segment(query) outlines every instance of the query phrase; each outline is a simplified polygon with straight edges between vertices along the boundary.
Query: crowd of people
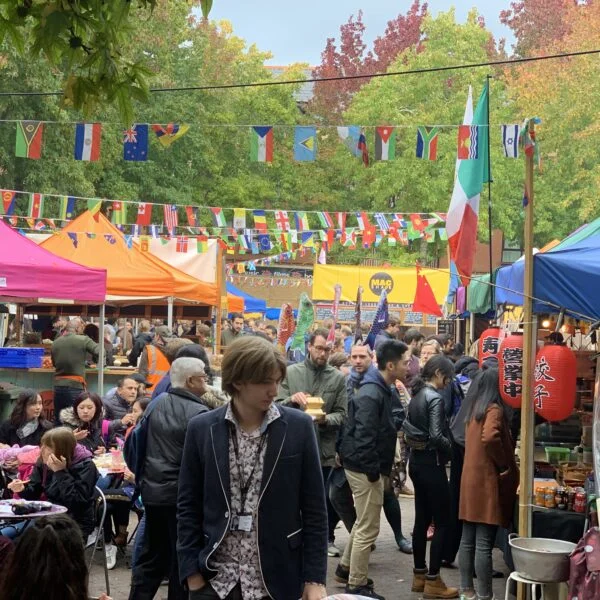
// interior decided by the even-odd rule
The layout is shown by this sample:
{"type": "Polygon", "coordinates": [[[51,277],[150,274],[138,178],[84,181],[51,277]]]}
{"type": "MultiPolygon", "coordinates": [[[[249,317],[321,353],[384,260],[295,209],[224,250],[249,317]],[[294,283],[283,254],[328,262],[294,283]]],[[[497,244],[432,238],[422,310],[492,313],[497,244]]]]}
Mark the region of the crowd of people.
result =
{"type": "MultiPolygon", "coordinates": [[[[304,352],[287,355],[276,347],[277,328],[234,314],[223,326],[220,382],[217,386],[205,346],[177,336],[165,325],[141,321],[135,336],[125,323],[119,331],[139,372],[124,377],[101,398],[85,389],[85,363],[98,358],[99,344],[84,334],[85,324],[78,318],[63,323],[51,350],[56,372],[53,415],[44,418],[42,400],[35,390],[22,391],[8,420],[0,426],[0,459],[4,496],[47,500],[66,507],[68,517],[38,519],[32,527],[18,522],[0,526],[0,550],[8,555],[0,582],[0,598],[30,598],[8,589],[12,580],[29,571],[19,558],[24,547],[35,555],[55,544],[58,552],[80,553],[96,540],[98,488],[106,495],[109,510],[103,533],[109,570],[116,565],[117,548],[128,545],[130,510],[141,519],[134,541],[130,600],[152,600],[164,579],[168,579],[168,600],[211,598],[238,600],[270,598],[315,600],[326,597],[327,558],[338,558],[332,574],[348,594],[382,599],[369,575],[369,562],[379,534],[382,508],[400,552],[414,555],[412,591],[429,598],[492,599],[492,552],[498,528],[506,528],[511,520],[518,476],[510,424],[512,413],[499,397],[497,363],[490,358],[481,366],[447,335],[426,337],[417,329],[404,330],[391,318],[370,347],[351,328],[324,323],[307,334],[304,352]],[[124,450],[127,465],[121,477],[99,474],[93,459],[115,448],[124,450]],[[461,589],[446,586],[440,571],[458,559],[461,589]],[[398,495],[414,497],[415,523],[403,523],[398,495]],[[334,534],[341,523],[350,535],[343,549],[334,534]],[[306,412],[315,396],[323,401],[317,414],[306,412]]],[[[71,570],[63,577],[70,590],[47,597],[80,599],[87,585],[87,567],[76,560],[78,575],[71,570]]],[[[44,570],[35,575],[42,586],[61,587],[44,570]]]]}

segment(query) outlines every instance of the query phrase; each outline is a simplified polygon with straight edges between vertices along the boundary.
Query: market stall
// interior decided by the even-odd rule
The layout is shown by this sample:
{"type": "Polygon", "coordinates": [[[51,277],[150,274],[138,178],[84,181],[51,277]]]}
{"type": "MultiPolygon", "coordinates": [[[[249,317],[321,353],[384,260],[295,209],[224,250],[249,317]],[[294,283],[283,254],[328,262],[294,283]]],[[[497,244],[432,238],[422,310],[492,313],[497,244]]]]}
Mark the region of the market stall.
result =
{"type": "MultiPolygon", "coordinates": [[[[227,281],[226,286],[228,294],[233,296],[242,298],[244,305],[242,312],[246,312],[265,313],[267,309],[267,304],[266,300],[252,296],[239,289],[227,281]]],[[[236,312],[230,309],[230,312],[236,312]]]]}

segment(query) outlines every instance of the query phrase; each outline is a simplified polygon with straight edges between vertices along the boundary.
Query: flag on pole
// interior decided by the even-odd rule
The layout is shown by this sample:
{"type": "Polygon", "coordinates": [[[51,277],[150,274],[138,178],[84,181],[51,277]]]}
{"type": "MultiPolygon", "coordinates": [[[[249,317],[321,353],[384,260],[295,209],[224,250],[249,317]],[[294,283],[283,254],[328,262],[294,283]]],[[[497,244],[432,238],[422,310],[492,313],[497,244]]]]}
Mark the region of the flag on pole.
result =
{"type": "Polygon", "coordinates": [[[60,203],[60,214],[59,219],[63,221],[70,220],[74,217],[75,209],[75,198],[71,197],[63,196],[60,203]]]}
{"type": "Polygon", "coordinates": [[[351,151],[354,156],[359,157],[363,156],[361,150],[359,150],[358,145],[360,134],[360,127],[356,126],[347,126],[343,127],[337,127],[338,136],[347,148],[351,151]]]}
{"type": "Polygon", "coordinates": [[[363,164],[367,167],[369,166],[369,156],[365,133],[361,131],[358,141],[358,150],[360,151],[363,164]]]}
{"type": "Polygon", "coordinates": [[[97,161],[100,157],[101,131],[102,127],[101,123],[78,123],[76,126],[74,156],[75,160],[88,161],[97,161]]]}
{"type": "Polygon", "coordinates": [[[355,333],[354,342],[355,344],[363,342],[362,329],[361,321],[362,311],[362,295],[363,289],[360,285],[357,290],[357,295],[355,307],[355,333]]]}
{"type": "Polygon", "coordinates": [[[40,159],[41,155],[43,131],[43,123],[38,121],[17,121],[15,155],[18,157],[34,159],[40,159]]]}
{"type": "Polygon", "coordinates": [[[124,132],[123,144],[124,158],[125,161],[146,161],[148,152],[148,124],[135,124],[124,132]]]}
{"type": "Polygon", "coordinates": [[[460,125],[458,132],[458,159],[465,160],[472,160],[478,158],[479,150],[479,127],[476,125],[460,125]]]}
{"type": "Polygon", "coordinates": [[[432,289],[425,275],[421,273],[421,268],[417,263],[416,268],[417,282],[414,300],[413,302],[412,311],[432,315],[439,317],[443,316],[441,309],[436,300],[432,289]]]}
{"type": "Polygon", "coordinates": [[[304,161],[315,161],[317,152],[317,136],[316,127],[312,126],[298,126],[295,128],[294,141],[294,160],[303,162],[304,161]]]}
{"type": "Polygon", "coordinates": [[[273,160],[273,130],[272,126],[253,126],[250,131],[251,136],[250,153],[250,160],[256,162],[266,162],[271,163],[273,160]]]}
{"type": "MultiPolygon", "coordinates": [[[[480,196],[483,187],[483,183],[489,181],[489,176],[487,150],[487,136],[489,132],[487,127],[480,127],[479,136],[480,151],[476,159],[466,160],[457,159],[453,192],[447,216],[446,225],[451,260],[453,260],[464,285],[468,284],[472,271],[476,245],[480,196]]],[[[487,102],[488,88],[486,83],[483,89],[474,114],[472,103],[472,93],[470,88],[463,121],[465,125],[486,125],[488,120],[487,102]]]]}
{"type": "Polygon", "coordinates": [[[213,215],[214,222],[216,227],[226,227],[227,225],[225,217],[223,213],[223,209],[219,207],[209,207],[213,215]]]}
{"type": "Polygon", "coordinates": [[[422,126],[417,129],[416,157],[421,159],[432,160],[436,160],[437,156],[437,147],[439,128],[437,127],[428,127],[422,126]]]}
{"type": "Polygon", "coordinates": [[[396,132],[394,127],[377,127],[375,134],[375,159],[385,161],[390,160],[394,160],[395,156],[396,138],[396,132]]]}
{"type": "Polygon", "coordinates": [[[146,203],[138,203],[137,213],[136,224],[142,226],[146,226],[150,225],[152,216],[152,204],[146,203]]]}
{"type": "Polygon", "coordinates": [[[367,337],[366,343],[369,347],[374,350],[375,340],[378,334],[384,329],[387,324],[389,319],[389,315],[387,295],[387,292],[384,288],[381,292],[377,307],[375,316],[367,337]]]}
{"type": "Polygon", "coordinates": [[[502,140],[504,156],[508,158],[518,158],[519,154],[518,152],[519,144],[520,125],[518,124],[501,125],[502,140]]]}
{"type": "Polygon", "coordinates": [[[178,225],[178,214],[176,205],[163,205],[164,217],[164,222],[166,227],[168,231],[174,230],[178,225]]]}
{"type": "Polygon", "coordinates": [[[190,126],[185,124],[181,125],[174,123],[170,123],[166,125],[154,124],[153,123],[152,128],[160,144],[164,147],[169,147],[174,142],[188,132],[190,126]]]}

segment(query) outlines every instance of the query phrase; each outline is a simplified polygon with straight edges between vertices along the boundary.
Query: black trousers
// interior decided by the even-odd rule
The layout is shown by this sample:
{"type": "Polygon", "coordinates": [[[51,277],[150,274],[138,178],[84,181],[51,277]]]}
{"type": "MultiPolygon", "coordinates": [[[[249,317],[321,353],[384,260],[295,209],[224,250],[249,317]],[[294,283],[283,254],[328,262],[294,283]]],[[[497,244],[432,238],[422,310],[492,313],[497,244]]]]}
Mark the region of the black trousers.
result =
{"type": "Polygon", "coordinates": [[[464,462],[464,447],[452,442],[452,455],[450,471],[449,489],[450,495],[450,509],[448,529],[444,545],[443,560],[451,563],[455,561],[460,545],[462,534],[462,521],[459,520],[460,490],[463,466],[464,462]]]}
{"type": "Polygon", "coordinates": [[[54,422],[55,426],[61,426],[60,417],[60,413],[62,409],[73,406],[74,400],[84,391],[83,387],[79,388],[64,386],[54,386],[54,422]]]}
{"type": "Polygon", "coordinates": [[[153,600],[164,577],[169,576],[168,600],[188,600],[188,593],[180,583],[179,578],[177,555],[176,551],[177,531],[176,506],[150,506],[146,505],[145,510],[146,522],[144,536],[138,562],[133,568],[132,577],[132,584],[128,600],[153,600]]]}
{"type": "Polygon", "coordinates": [[[415,518],[413,540],[413,551],[414,565],[416,569],[424,569],[427,565],[426,560],[427,530],[432,521],[436,527],[430,548],[429,575],[437,575],[440,570],[444,546],[444,540],[448,529],[450,496],[445,467],[431,464],[415,464],[411,461],[409,465],[409,474],[414,486],[415,518]]]}

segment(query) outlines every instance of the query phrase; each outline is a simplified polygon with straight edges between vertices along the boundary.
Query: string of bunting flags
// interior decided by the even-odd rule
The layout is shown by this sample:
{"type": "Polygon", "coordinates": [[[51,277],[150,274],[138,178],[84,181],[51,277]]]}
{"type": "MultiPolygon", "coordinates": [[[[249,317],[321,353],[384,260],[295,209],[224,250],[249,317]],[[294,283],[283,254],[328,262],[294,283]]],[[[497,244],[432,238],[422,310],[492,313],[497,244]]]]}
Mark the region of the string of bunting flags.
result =
{"type": "MultiPolygon", "coordinates": [[[[0,216],[15,227],[36,232],[58,230],[59,226],[75,218],[83,210],[99,211],[103,207],[114,225],[128,236],[170,239],[176,237],[181,240],[182,253],[190,242],[188,235],[197,236],[198,250],[202,252],[209,237],[217,238],[226,252],[260,254],[278,250],[288,252],[297,249],[316,249],[319,242],[328,252],[336,242],[348,248],[379,246],[385,239],[390,246],[407,245],[414,240],[424,239],[431,244],[437,238],[443,241],[447,240],[445,225],[446,213],[413,213],[298,211],[211,207],[83,198],[8,190],[1,190],[0,216]]],[[[87,232],[70,232],[73,237],[87,232]]]]}
{"type": "MultiPolygon", "coordinates": [[[[296,126],[278,125],[222,125],[222,127],[235,127],[249,129],[249,160],[255,162],[272,163],[277,154],[274,135],[275,128],[294,128],[293,160],[297,162],[312,162],[317,159],[318,145],[318,131],[323,126],[307,125],[296,126]]],[[[397,131],[408,126],[391,125],[375,126],[353,126],[336,126],[339,139],[353,155],[360,159],[366,167],[371,163],[369,145],[374,143],[374,161],[392,161],[396,159],[397,131]],[[374,140],[367,132],[374,129],[374,140]]],[[[190,130],[191,125],[174,123],[162,124],[134,123],[122,133],[123,160],[133,162],[143,162],[148,160],[149,144],[153,136],[162,148],[168,148],[190,130]]],[[[434,126],[417,126],[416,131],[415,158],[433,161],[437,158],[438,139],[442,130],[450,127],[457,130],[457,157],[463,160],[476,159],[479,154],[480,130],[488,125],[463,125],[453,126],[438,125],[434,126]]],[[[59,122],[26,120],[16,122],[15,155],[21,158],[42,159],[44,127],[49,124],[71,125],[59,122]]],[[[92,162],[100,160],[103,129],[103,123],[75,123],[73,154],[74,160],[92,162]]],[[[518,141],[523,127],[518,124],[502,124],[501,129],[501,140],[504,156],[508,158],[518,158],[518,141]]],[[[200,129],[220,125],[198,125],[200,129]]],[[[13,123],[9,120],[1,123],[13,123]]]]}

